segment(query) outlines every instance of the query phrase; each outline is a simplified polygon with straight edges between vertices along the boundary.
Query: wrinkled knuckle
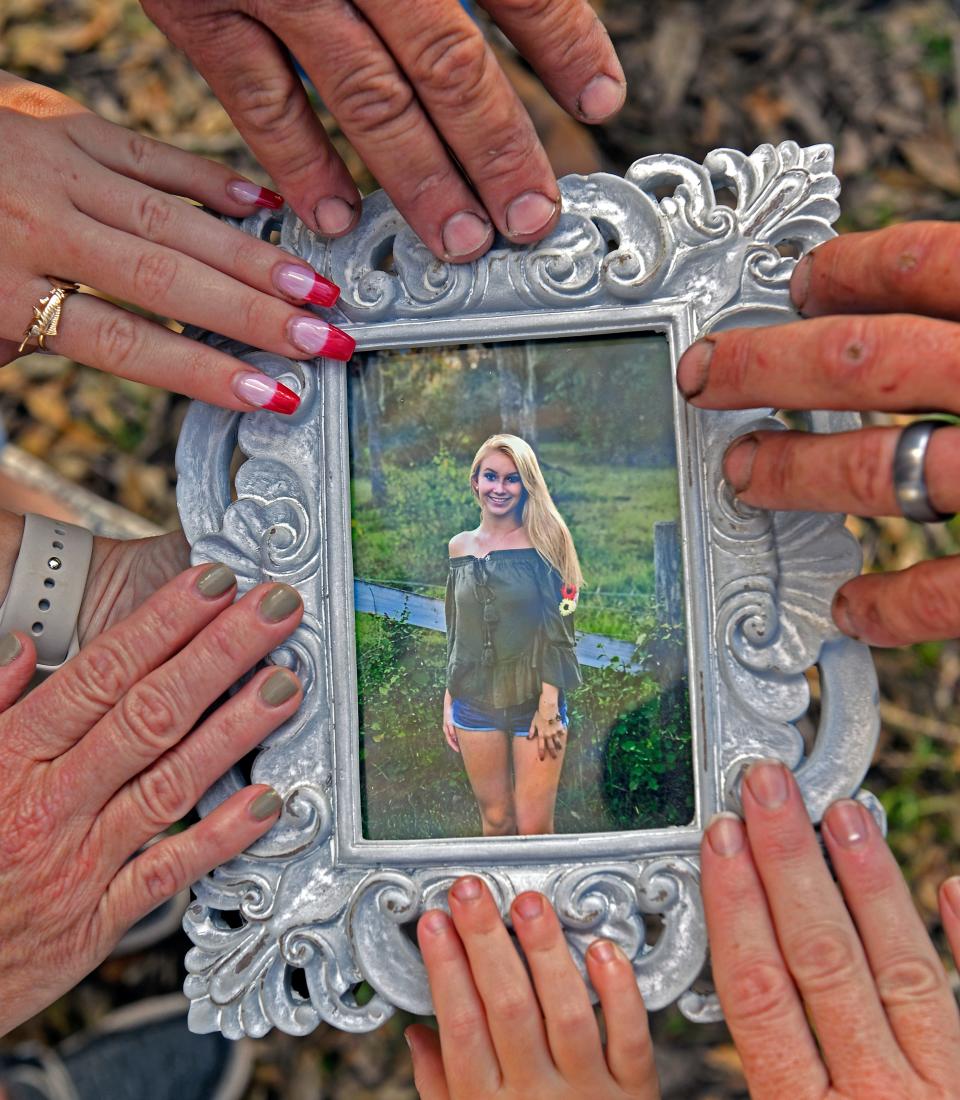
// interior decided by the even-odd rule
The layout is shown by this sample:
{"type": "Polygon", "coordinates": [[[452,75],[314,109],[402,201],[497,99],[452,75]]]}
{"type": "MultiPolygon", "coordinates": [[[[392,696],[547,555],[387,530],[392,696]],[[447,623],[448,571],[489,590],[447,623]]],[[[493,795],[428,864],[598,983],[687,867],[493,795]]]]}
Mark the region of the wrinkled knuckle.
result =
{"type": "Polygon", "coordinates": [[[167,747],[178,725],[175,710],[166,692],[147,679],[137,684],[125,695],[117,709],[117,721],[125,735],[156,755],[167,747]]]}
{"type": "MultiPolygon", "coordinates": [[[[763,470],[763,478],[769,491],[779,498],[790,493],[796,487],[798,474],[803,474],[802,468],[798,471],[797,451],[792,438],[783,433],[778,433],[774,438],[766,441],[766,460],[762,464],[755,460],[754,465],[755,473],[751,479],[752,484],[758,481],[756,474],[763,470]]],[[[760,448],[764,447],[763,441],[760,448]]]]}
{"type": "Polygon", "coordinates": [[[284,68],[275,75],[262,75],[255,79],[240,83],[232,91],[231,104],[235,112],[253,129],[273,136],[278,128],[286,126],[303,115],[302,101],[304,96],[290,73],[284,68]]]}
{"type": "Polygon", "coordinates": [[[421,47],[411,75],[417,88],[433,101],[463,108],[476,99],[486,80],[491,59],[484,38],[471,26],[440,31],[421,47]]]}
{"type": "Polygon", "coordinates": [[[174,216],[174,207],[171,199],[149,192],[138,200],[136,215],[140,235],[147,240],[158,242],[164,239],[174,216]]]}
{"type": "Polygon", "coordinates": [[[727,979],[725,994],[725,1010],[734,1021],[744,1022],[766,1020],[777,1017],[789,1001],[792,984],[784,968],[770,958],[752,958],[740,962],[727,979]]]}
{"type": "Polygon", "coordinates": [[[530,164],[535,162],[538,140],[532,126],[521,124],[504,134],[502,140],[480,155],[480,169],[478,173],[479,178],[486,180],[493,178],[509,178],[522,175],[529,169],[530,164]]]}
{"type": "Polygon", "coordinates": [[[556,1004],[551,1013],[551,1030],[562,1040],[571,1041],[583,1034],[593,1021],[593,1015],[582,1010],[578,1007],[566,1004],[556,1004]]]}
{"type": "Polygon", "coordinates": [[[46,861],[49,857],[49,846],[51,833],[57,831],[64,816],[64,807],[55,799],[51,797],[45,785],[38,784],[32,788],[28,786],[22,789],[17,799],[9,809],[0,838],[0,858],[5,869],[9,870],[30,860],[32,854],[42,855],[46,861]]]}
{"type": "Polygon", "coordinates": [[[742,392],[747,385],[755,362],[753,342],[750,333],[740,333],[718,338],[715,344],[714,361],[711,366],[708,382],[718,375],[722,378],[724,386],[736,392],[742,392]]]}
{"type": "Polygon", "coordinates": [[[133,678],[130,659],[125,647],[112,638],[104,636],[84,654],[84,658],[77,670],[77,675],[68,682],[67,693],[78,697],[84,711],[92,707],[101,710],[111,707],[122,694],[127,684],[133,678]]]}
{"type": "Polygon", "coordinates": [[[887,494],[891,483],[891,471],[883,437],[873,433],[859,433],[856,447],[843,449],[840,458],[840,474],[852,495],[858,511],[868,514],[876,508],[887,494]]]}
{"type": "Polygon", "coordinates": [[[168,756],[139,776],[136,781],[132,792],[141,816],[141,821],[157,832],[161,831],[182,818],[192,807],[191,790],[189,776],[177,761],[175,756],[168,756]]]}
{"type": "Polygon", "coordinates": [[[130,134],[127,139],[128,145],[128,153],[131,164],[138,173],[145,173],[153,160],[155,147],[150,140],[138,134],[130,134]]]}
{"type": "Polygon", "coordinates": [[[180,264],[175,255],[170,252],[153,249],[145,252],[136,260],[131,275],[131,284],[135,292],[149,303],[167,294],[177,278],[180,264]]]}
{"type": "Polygon", "coordinates": [[[934,1000],[948,989],[943,968],[932,960],[918,956],[899,959],[879,968],[875,975],[878,992],[884,1005],[889,1008],[934,1000]]]}
{"type": "Polygon", "coordinates": [[[497,998],[495,1010],[498,1016],[508,1030],[518,1027],[527,1019],[531,1011],[530,999],[520,987],[512,985],[508,985],[500,991],[497,998]]]}
{"type": "Polygon", "coordinates": [[[906,606],[910,608],[909,618],[911,622],[919,622],[927,629],[938,633],[951,632],[960,624],[960,619],[953,588],[942,583],[937,568],[926,565],[922,567],[914,567],[909,576],[909,599],[906,606]]]}
{"type": "Polygon", "coordinates": [[[109,368],[122,368],[136,357],[141,343],[138,323],[128,312],[117,310],[106,315],[96,324],[93,335],[94,362],[109,368]]]}
{"type": "Polygon", "coordinates": [[[450,1050],[463,1049],[475,1041],[479,1029],[483,1027],[483,1020],[478,1015],[468,1008],[456,1006],[450,1009],[444,1019],[443,1024],[445,1039],[450,1039],[450,1050]]]}
{"type": "Polygon", "coordinates": [[[412,88],[395,73],[380,69],[361,68],[344,76],[335,92],[341,120],[345,127],[351,127],[359,136],[395,136],[397,131],[408,127],[415,120],[416,102],[412,88]]]}
{"type": "Polygon", "coordinates": [[[794,976],[804,990],[814,993],[832,991],[845,984],[854,977],[858,961],[852,931],[836,923],[826,922],[806,929],[792,940],[787,940],[785,953],[794,976]]]}
{"type": "MultiPolygon", "coordinates": [[[[275,333],[280,327],[274,312],[278,305],[275,301],[255,292],[243,295],[242,305],[239,310],[241,323],[245,326],[247,332],[254,334],[258,342],[264,341],[269,333],[275,333]]],[[[281,305],[281,309],[289,308],[281,305]]]]}
{"type": "Polygon", "coordinates": [[[188,883],[188,877],[177,849],[168,842],[156,844],[138,858],[145,861],[141,872],[143,886],[150,902],[158,904],[172,897],[188,883]]]}

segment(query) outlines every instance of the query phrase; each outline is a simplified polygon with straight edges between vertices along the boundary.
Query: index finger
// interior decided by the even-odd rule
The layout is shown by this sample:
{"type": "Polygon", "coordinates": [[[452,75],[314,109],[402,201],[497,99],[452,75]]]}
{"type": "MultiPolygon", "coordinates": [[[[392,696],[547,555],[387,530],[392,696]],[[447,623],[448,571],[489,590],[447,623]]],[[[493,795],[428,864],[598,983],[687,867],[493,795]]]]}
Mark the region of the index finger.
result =
{"type": "Polygon", "coordinates": [[[912,222],[883,229],[838,237],[818,247],[798,264],[791,281],[791,295],[796,306],[808,317],[831,313],[907,312],[960,321],[960,280],[957,275],[956,257],[960,241],[960,226],[945,222],[912,222]]]}

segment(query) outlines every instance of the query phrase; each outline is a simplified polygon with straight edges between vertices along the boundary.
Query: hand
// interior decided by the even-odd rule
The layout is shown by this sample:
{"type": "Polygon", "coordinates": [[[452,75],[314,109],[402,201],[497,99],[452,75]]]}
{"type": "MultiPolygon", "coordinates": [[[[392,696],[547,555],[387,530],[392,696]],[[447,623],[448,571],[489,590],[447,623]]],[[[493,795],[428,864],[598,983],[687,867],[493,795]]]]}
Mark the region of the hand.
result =
{"type": "MultiPolygon", "coordinates": [[[[349,359],[354,341],[313,314],[292,306],[291,300],[331,304],[337,288],[269,243],[256,240],[166,192],[181,192],[223,214],[245,217],[259,205],[279,205],[282,200],[223,167],[112,125],[52,90],[0,73],[0,226],[0,365],[15,358],[38,301],[51,292],[51,279],[84,284],[109,297],[297,360],[318,356],[349,359]]],[[[71,293],[63,304],[58,334],[45,340],[48,349],[114,374],[163,387],[231,409],[265,408],[290,413],[298,407],[298,395],[255,369],[98,296],[71,293]]]]}
{"type": "Polygon", "coordinates": [[[566,728],[557,716],[558,708],[554,706],[547,717],[538,710],[534,715],[527,737],[528,740],[536,739],[538,743],[538,756],[540,760],[544,760],[548,754],[553,758],[558,757],[563,749],[563,739],[566,733],[566,728]]]}
{"type": "Polygon", "coordinates": [[[296,711],[302,693],[289,669],[263,669],[227,701],[210,710],[227,689],[295,629],[303,610],[295,591],[283,585],[262,585],[234,604],[235,577],[224,565],[191,568],[164,586],[131,615],[86,645],[73,660],[18,702],[35,666],[35,649],[28,634],[17,632],[0,640],[0,797],[7,809],[0,831],[0,986],[5,993],[0,1010],[0,1034],[34,1014],[77,982],[104,958],[125,930],[144,914],[256,840],[276,821],[281,804],[276,792],[261,785],[239,791],[199,823],[134,855],[140,846],[186,814],[214,780],[296,711]]]}
{"type": "MultiPolygon", "coordinates": [[[[295,6],[281,0],[225,0],[199,6],[192,0],[141,0],[146,13],[193,61],[293,208],[308,225],[324,235],[339,236],[357,224],[361,199],[348,171],[323,130],[286,51],[294,53],[352,145],[416,232],[438,258],[469,261],[490,248],[495,228],[516,243],[538,240],[553,228],[559,213],[559,190],[532,123],[476,25],[457,0],[420,0],[416,3],[373,0],[295,6]]],[[[600,122],[619,110],[625,98],[625,78],[604,28],[587,0],[483,0],[482,6],[538,72],[558,103],[583,122],[600,122]]]]}
{"type": "Polygon", "coordinates": [[[429,910],[418,922],[418,940],[427,969],[440,1035],[420,1024],[406,1029],[414,1064],[415,1084],[423,1100],[657,1100],[659,1092],[645,1010],[631,964],[613,942],[596,940],[586,954],[587,970],[604,1012],[608,1044],[605,1052],[586,988],[570,954],[556,915],[540,893],[522,893],[511,906],[512,925],[530,968],[529,977],[490,894],[480,879],[470,876],[457,881],[448,895],[452,920],[440,909],[429,910]]]}
{"type": "Polygon", "coordinates": [[[454,751],[460,753],[460,748],[457,733],[457,728],[453,720],[452,713],[452,698],[449,691],[446,691],[444,696],[443,711],[443,733],[449,747],[454,751]]]}
{"type": "MultiPolygon", "coordinates": [[[[955,1096],[960,1074],[960,1015],[941,965],[894,860],[870,814],[854,800],[839,801],[827,811],[821,833],[841,888],[837,888],[825,863],[794,779],[783,765],[765,762],[750,767],[741,793],[747,828],[733,815],[722,815],[709,825],[702,846],[702,881],[716,987],[744,1068],[751,1096],[757,1100],[844,1100],[848,1098],[940,1100],[955,1096]]],[[[955,950],[960,942],[960,915],[949,917],[955,950]]]]}
{"type": "MultiPolygon", "coordinates": [[[[960,397],[952,365],[960,349],[960,281],[955,262],[960,226],[916,222],[888,229],[838,238],[819,247],[796,267],[790,289],[796,306],[817,319],[770,328],[735,331],[711,336],[687,349],[678,368],[678,385],[697,407],[717,409],[761,407],[909,412],[927,408],[960,414],[960,397]]],[[[869,516],[899,514],[893,487],[893,456],[900,428],[876,427],[833,435],[793,432],[753,432],[731,448],[724,462],[725,477],[743,503],[766,508],[848,512],[869,516]]],[[[834,617],[841,630],[876,646],[955,637],[960,633],[960,557],[948,557],[889,574],[864,575],[843,585],[834,602],[834,617]]],[[[927,452],[926,476],[933,507],[946,513],[960,509],[960,428],[944,428],[934,433],[927,452]]]]}

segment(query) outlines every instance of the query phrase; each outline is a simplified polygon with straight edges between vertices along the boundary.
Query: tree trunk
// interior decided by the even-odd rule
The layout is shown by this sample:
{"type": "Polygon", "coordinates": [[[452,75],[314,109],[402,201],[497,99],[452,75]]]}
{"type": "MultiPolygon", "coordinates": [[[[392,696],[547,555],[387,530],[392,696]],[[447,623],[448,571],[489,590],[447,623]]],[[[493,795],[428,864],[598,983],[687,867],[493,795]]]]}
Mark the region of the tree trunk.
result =
{"type": "Polygon", "coordinates": [[[536,376],[534,356],[531,347],[524,345],[494,345],[493,353],[497,371],[501,426],[503,432],[518,435],[535,448],[537,441],[536,376]]]}
{"type": "Polygon", "coordinates": [[[366,420],[372,499],[375,506],[379,508],[387,508],[387,488],[382,466],[382,452],[380,432],[380,410],[377,398],[378,378],[380,368],[379,355],[370,355],[364,368],[360,368],[359,377],[361,393],[366,420]]]}

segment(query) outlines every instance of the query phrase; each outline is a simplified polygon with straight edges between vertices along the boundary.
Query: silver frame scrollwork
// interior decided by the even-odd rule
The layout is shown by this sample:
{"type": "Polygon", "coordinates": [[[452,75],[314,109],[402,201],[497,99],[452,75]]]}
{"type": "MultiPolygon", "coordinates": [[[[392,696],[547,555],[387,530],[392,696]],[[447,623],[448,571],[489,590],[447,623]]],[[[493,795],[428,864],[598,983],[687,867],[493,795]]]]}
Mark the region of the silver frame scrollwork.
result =
{"type": "MultiPolygon", "coordinates": [[[[835,588],[860,569],[859,549],[838,515],[761,512],[738,505],[722,480],[721,459],[732,438],[754,428],[783,428],[770,409],[703,413],[675,399],[697,813],[690,827],[571,836],[384,842],[361,839],[345,369],[330,361],[303,364],[202,335],[301,393],[301,408],[287,419],[263,411],[241,415],[197,403],[187,415],[178,452],[178,503],[195,561],[222,560],[238,572],[241,591],[268,579],[296,585],[306,606],[302,625],[271,659],[298,670],[306,689],[299,714],[262,743],[251,777],[282,792],[282,819],[261,841],[199,882],[183,925],[194,944],[187,957],[190,1028],[229,1035],[307,1034],[323,1021],[349,1031],[373,1030],[398,1008],[422,1015],[432,1011],[425,970],[408,928],[427,907],[445,905],[446,888],[464,871],[483,874],[504,912],[522,889],[541,889],[556,907],[579,967],[590,940],[600,935],[617,941],[632,961],[646,1004],[654,1010],[675,1002],[691,1020],[717,1019],[717,998],[698,981],[708,954],[696,859],[703,826],[718,809],[736,808],[741,768],[755,757],[778,757],[794,769],[814,821],[833,799],[857,793],[879,732],[876,678],[867,648],[838,634],[829,611],[835,588]],[[809,669],[819,669],[820,717],[811,746],[796,725],[810,708],[809,669]],[[237,445],[245,458],[232,480],[231,464],[237,445]],[[651,916],[661,924],[655,943],[647,933],[651,916]]],[[[254,236],[274,239],[344,288],[337,308],[328,314],[368,349],[655,330],[669,335],[673,367],[686,345],[711,330],[792,320],[787,283],[798,256],[833,235],[838,188],[831,147],[784,144],[743,152],[715,150],[701,164],[673,155],[645,156],[621,178],[607,174],[563,179],[563,216],[548,239],[521,248],[502,241],[472,265],[448,265],[432,257],[381,192],[366,199],[359,228],[341,240],[318,239],[292,214],[263,211],[237,224],[254,236]]],[[[206,793],[198,809],[205,815],[245,782],[235,768],[206,793]]],[[[810,413],[810,429],[834,432],[857,422],[848,414],[810,413]]],[[[858,795],[882,823],[878,801],[862,790],[858,795]]]]}

